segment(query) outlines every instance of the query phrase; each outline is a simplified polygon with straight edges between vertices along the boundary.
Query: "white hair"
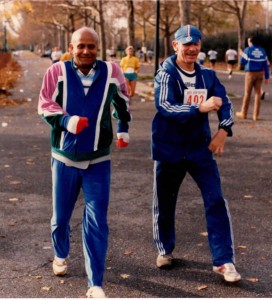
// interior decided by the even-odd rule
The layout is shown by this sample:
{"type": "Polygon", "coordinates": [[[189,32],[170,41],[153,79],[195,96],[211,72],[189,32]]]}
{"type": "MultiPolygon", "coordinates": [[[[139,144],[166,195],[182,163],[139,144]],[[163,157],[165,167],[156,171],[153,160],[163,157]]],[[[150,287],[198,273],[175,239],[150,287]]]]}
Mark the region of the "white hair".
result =
{"type": "Polygon", "coordinates": [[[99,42],[99,37],[96,31],[92,28],[84,26],[85,27],[82,27],[73,32],[71,39],[71,43],[75,43],[79,37],[83,32],[88,32],[96,39],[97,45],[99,42]]]}

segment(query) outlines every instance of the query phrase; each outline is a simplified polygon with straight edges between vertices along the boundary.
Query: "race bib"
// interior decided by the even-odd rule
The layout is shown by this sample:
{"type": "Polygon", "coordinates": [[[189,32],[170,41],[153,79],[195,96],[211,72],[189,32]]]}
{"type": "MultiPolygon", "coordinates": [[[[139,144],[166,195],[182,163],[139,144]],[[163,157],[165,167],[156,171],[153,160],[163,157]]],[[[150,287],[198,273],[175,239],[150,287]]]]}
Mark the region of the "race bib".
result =
{"type": "Polygon", "coordinates": [[[128,67],[127,69],[126,67],[125,73],[134,73],[135,71],[135,69],[130,67],[128,67]]]}
{"type": "Polygon", "coordinates": [[[185,89],[184,94],[184,103],[186,104],[196,106],[194,105],[199,105],[205,101],[207,100],[207,90],[205,89],[185,89]]]}

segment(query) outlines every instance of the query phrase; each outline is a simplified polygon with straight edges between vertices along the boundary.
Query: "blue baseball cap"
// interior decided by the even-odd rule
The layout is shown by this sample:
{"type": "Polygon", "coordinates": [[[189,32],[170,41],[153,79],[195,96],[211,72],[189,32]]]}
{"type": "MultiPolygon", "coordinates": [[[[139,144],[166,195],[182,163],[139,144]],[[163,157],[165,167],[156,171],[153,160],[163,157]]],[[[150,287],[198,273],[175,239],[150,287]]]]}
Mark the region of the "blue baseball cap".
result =
{"type": "Polygon", "coordinates": [[[175,40],[183,44],[192,43],[196,43],[200,41],[201,39],[201,33],[199,29],[192,25],[186,25],[181,27],[175,32],[174,37],[175,40]]]}

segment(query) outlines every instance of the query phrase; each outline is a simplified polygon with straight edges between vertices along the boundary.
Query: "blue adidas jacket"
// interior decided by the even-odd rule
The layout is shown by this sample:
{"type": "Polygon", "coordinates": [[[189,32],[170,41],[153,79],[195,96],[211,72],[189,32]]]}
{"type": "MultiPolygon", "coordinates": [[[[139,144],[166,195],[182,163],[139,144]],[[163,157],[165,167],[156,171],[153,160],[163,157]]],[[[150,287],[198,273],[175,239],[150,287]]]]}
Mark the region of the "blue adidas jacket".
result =
{"type": "MultiPolygon", "coordinates": [[[[152,159],[154,160],[175,163],[180,161],[185,158],[190,158],[197,157],[199,154],[207,151],[211,138],[211,132],[208,117],[208,113],[203,113],[199,112],[198,106],[184,104],[184,91],[186,88],[179,74],[175,64],[176,54],[165,60],[161,65],[155,78],[155,104],[157,111],[153,120],[152,127],[152,159]]],[[[232,135],[231,128],[233,124],[233,107],[227,95],[224,87],[220,82],[213,70],[206,68],[195,63],[196,81],[196,89],[207,89],[207,99],[213,96],[221,97],[223,104],[218,112],[219,126],[227,130],[229,136],[232,135]]]]}
{"type": "Polygon", "coordinates": [[[269,69],[266,52],[263,48],[255,46],[250,46],[245,49],[240,59],[240,63],[245,66],[245,72],[264,71],[265,73],[265,79],[269,79],[270,75],[269,73],[269,69]]]}
{"type": "Polygon", "coordinates": [[[39,99],[38,112],[41,116],[51,127],[51,140],[52,152],[74,161],[83,161],[95,159],[109,154],[113,137],[112,116],[118,120],[117,132],[128,132],[128,123],[132,119],[129,111],[127,90],[124,77],[119,66],[114,63],[97,60],[95,76],[87,94],[84,93],[84,88],[72,62],[61,62],[53,64],[47,71],[44,77],[39,99]],[[67,128],[70,118],[75,115],[89,118],[89,126],[77,135],[70,133],[67,128]],[[111,113],[111,104],[113,104],[114,109],[111,113]]]}

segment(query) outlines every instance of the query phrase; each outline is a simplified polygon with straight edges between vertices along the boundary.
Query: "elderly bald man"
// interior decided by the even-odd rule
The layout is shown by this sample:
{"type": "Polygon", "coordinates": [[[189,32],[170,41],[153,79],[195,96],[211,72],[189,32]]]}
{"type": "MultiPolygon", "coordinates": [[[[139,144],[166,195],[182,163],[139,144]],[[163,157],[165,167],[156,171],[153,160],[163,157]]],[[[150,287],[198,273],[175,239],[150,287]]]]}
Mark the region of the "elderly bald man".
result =
{"type": "Polygon", "coordinates": [[[117,147],[127,147],[129,142],[128,123],[131,119],[129,111],[129,97],[124,76],[119,66],[113,62],[106,62],[97,59],[99,40],[97,33],[91,28],[83,27],[73,33],[69,47],[73,57],[72,61],[59,62],[52,65],[47,71],[44,77],[39,98],[38,113],[51,127],[53,215],[51,221],[51,233],[54,252],[53,271],[55,275],[65,275],[67,271],[67,263],[70,247],[70,220],[81,188],[84,195],[84,207],[82,231],[85,266],[88,279],[88,286],[87,297],[101,298],[106,296],[102,288],[108,240],[107,212],[109,201],[111,169],[110,156],[110,148],[113,138],[111,104],[113,104],[113,115],[117,120],[117,147]]]}

